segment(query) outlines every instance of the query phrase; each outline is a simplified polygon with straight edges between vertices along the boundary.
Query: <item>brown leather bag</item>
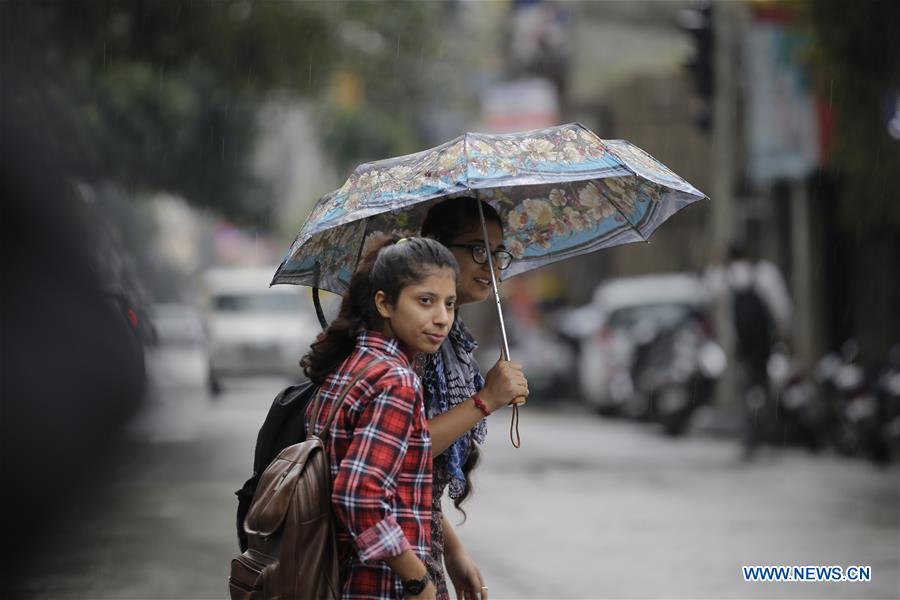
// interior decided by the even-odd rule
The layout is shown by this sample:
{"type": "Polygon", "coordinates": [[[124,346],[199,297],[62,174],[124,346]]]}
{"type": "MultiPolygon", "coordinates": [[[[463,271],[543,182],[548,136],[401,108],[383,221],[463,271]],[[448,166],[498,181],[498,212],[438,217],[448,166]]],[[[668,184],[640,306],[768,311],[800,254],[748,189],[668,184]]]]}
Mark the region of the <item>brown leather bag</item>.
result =
{"type": "MultiPolygon", "coordinates": [[[[340,598],[340,584],[334,520],[331,504],[332,481],[326,444],[331,424],[347,394],[366,370],[362,370],[347,386],[334,404],[320,436],[310,434],[305,441],[285,448],[262,474],[244,524],[248,540],[248,549],[232,560],[229,587],[231,600],[322,600],[340,598]]],[[[317,422],[322,406],[320,402],[312,423],[317,422]]]]}

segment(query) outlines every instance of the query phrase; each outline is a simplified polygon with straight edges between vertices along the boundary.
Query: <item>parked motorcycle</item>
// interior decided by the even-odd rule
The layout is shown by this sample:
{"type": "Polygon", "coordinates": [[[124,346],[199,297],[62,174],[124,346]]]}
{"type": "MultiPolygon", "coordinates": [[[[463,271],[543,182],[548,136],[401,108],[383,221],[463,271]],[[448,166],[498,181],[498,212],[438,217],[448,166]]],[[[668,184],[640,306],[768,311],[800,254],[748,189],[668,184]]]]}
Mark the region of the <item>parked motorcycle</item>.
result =
{"type": "Polygon", "coordinates": [[[827,431],[835,450],[844,456],[865,456],[878,461],[883,461],[884,450],[882,440],[878,398],[872,391],[863,368],[859,363],[859,345],[853,340],[848,340],[842,346],[839,354],[830,353],[823,357],[816,366],[816,379],[820,386],[827,408],[827,431]]]}
{"type": "Polygon", "coordinates": [[[724,351],[710,339],[705,321],[697,312],[684,310],[680,313],[679,318],[668,322],[666,327],[659,327],[657,323],[649,321],[634,328],[635,352],[631,370],[634,392],[633,402],[644,408],[646,416],[659,422],[668,435],[677,436],[685,432],[696,409],[711,400],[716,380],[724,370],[726,362],[724,351]]]}
{"type": "Polygon", "coordinates": [[[879,430],[880,438],[876,448],[876,453],[873,457],[876,461],[884,463],[894,460],[900,455],[900,344],[896,344],[890,349],[886,366],[877,375],[874,385],[874,389],[877,400],[880,426],[879,430]]]}
{"type": "Polygon", "coordinates": [[[774,346],[767,365],[770,390],[776,406],[774,429],[775,441],[790,444],[797,444],[817,452],[823,445],[824,412],[816,385],[800,370],[785,344],[779,343],[774,346]]]}

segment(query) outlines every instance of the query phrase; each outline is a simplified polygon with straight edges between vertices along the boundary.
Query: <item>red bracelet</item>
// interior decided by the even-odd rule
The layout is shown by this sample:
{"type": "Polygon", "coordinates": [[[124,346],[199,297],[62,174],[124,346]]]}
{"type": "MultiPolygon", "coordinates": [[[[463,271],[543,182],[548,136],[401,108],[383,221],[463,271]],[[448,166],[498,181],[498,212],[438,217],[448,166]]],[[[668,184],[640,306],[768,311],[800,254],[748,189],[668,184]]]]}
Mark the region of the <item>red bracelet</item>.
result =
{"type": "Polygon", "coordinates": [[[485,404],[481,399],[478,394],[473,394],[472,398],[476,407],[480,410],[485,417],[489,417],[491,413],[485,404]]]}

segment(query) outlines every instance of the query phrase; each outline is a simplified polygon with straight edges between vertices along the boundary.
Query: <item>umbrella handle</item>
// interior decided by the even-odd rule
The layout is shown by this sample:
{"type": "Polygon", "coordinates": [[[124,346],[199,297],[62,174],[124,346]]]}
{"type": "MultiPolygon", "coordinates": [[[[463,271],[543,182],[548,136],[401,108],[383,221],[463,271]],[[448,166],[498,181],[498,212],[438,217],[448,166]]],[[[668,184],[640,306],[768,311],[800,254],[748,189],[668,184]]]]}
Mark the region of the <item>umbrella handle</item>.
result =
{"type": "MultiPolygon", "coordinates": [[[[512,400],[509,405],[515,407],[525,404],[527,400],[526,400],[525,396],[518,396],[512,400]]],[[[510,360],[504,348],[501,348],[501,359],[506,361],[510,360]]]]}
{"type": "MultiPolygon", "coordinates": [[[[521,436],[519,430],[519,406],[526,403],[526,398],[523,396],[518,396],[511,401],[510,405],[513,411],[511,419],[510,430],[510,440],[514,448],[521,448],[521,436]]],[[[505,352],[505,350],[501,349],[501,359],[509,361],[509,359],[505,352]]]]}
{"type": "Polygon", "coordinates": [[[519,405],[514,403],[512,406],[513,412],[510,427],[510,440],[514,448],[519,449],[521,446],[521,438],[519,430],[519,405]]]}

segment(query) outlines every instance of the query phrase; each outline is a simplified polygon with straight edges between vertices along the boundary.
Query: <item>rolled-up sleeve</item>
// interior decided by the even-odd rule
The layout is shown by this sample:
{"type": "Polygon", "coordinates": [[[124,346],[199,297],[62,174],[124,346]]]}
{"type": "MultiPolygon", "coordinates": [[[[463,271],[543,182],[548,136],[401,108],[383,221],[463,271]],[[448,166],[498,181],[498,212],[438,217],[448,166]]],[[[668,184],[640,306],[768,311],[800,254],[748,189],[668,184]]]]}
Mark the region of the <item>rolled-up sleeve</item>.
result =
{"type": "Polygon", "coordinates": [[[337,517],[348,530],[363,562],[385,559],[400,555],[411,547],[393,513],[392,500],[396,491],[396,478],[402,466],[414,425],[415,390],[411,385],[388,385],[365,404],[356,425],[348,451],[339,466],[331,494],[337,517]]]}

